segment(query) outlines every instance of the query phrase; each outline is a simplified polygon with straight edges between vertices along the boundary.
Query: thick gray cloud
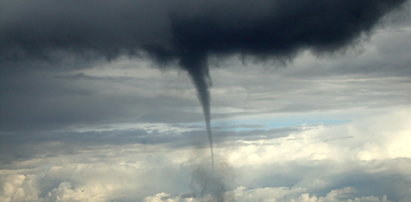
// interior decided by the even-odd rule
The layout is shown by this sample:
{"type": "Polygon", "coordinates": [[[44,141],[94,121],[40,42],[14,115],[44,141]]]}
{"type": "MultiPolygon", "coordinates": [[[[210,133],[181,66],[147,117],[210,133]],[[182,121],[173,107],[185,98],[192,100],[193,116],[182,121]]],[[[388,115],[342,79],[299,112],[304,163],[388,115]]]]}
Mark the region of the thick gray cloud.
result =
{"type": "Polygon", "coordinates": [[[282,0],[270,1],[200,1],[196,2],[180,0],[176,1],[96,1],[76,2],[68,1],[58,2],[47,0],[29,1],[6,1],[1,2],[2,12],[0,24],[1,30],[0,54],[3,60],[21,60],[27,57],[47,58],[53,55],[52,51],[66,51],[81,54],[91,51],[109,57],[115,56],[123,52],[128,53],[145,50],[160,58],[175,57],[181,59],[181,64],[187,68],[193,68],[191,63],[196,63],[207,54],[232,53],[261,54],[289,56],[302,48],[312,48],[319,51],[336,49],[369,31],[386,13],[403,4],[406,0],[350,1],[335,0],[331,2],[327,1],[286,1],[282,0]]]}

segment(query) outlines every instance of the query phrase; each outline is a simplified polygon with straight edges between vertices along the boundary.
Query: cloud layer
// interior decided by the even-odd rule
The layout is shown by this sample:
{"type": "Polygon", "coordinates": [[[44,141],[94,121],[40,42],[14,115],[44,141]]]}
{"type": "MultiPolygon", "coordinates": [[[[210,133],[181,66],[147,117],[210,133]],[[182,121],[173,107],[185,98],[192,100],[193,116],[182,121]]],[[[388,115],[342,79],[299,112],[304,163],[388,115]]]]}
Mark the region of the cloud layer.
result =
{"type": "MultiPolygon", "coordinates": [[[[253,201],[257,200],[268,201],[407,201],[411,199],[409,194],[411,180],[410,165],[411,151],[406,143],[410,141],[409,133],[411,129],[409,114],[410,108],[388,109],[378,114],[335,126],[316,125],[308,127],[303,125],[301,131],[291,132],[283,137],[267,137],[254,140],[241,139],[220,143],[216,149],[217,159],[216,175],[220,175],[219,180],[209,183],[223,183],[224,189],[221,196],[227,201],[253,201]]],[[[154,201],[212,201],[217,196],[213,190],[203,190],[197,179],[205,174],[203,160],[208,158],[203,149],[186,147],[174,148],[158,144],[126,144],[120,145],[106,144],[91,146],[80,146],[76,144],[66,144],[61,140],[41,145],[44,153],[28,159],[22,159],[1,167],[0,174],[0,201],[113,201],[133,201],[137,200],[154,201]],[[65,149],[67,153],[54,153],[52,147],[65,149]]]]}

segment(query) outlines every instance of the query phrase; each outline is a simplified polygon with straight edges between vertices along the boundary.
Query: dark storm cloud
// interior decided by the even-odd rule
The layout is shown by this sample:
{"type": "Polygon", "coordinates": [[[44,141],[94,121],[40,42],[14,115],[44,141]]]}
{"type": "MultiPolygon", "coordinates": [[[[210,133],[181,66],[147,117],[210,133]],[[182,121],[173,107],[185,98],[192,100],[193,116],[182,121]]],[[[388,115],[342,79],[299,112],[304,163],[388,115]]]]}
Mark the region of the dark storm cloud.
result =
{"type": "Polygon", "coordinates": [[[131,1],[127,0],[121,1],[108,0],[104,1],[89,0],[85,1],[62,1],[40,0],[33,1],[15,0],[2,0],[0,4],[1,9],[0,22],[0,56],[2,60],[21,60],[27,57],[48,58],[54,55],[53,51],[66,51],[81,54],[92,52],[108,57],[113,57],[121,53],[132,54],[144,49],[158,59],[180,59],[180,64],[187,68],[193,67],[202,68],[201,65],[193,64],[203,60],[209,54],[241,53],[257,55],[291,56],[297,51],[303,48],[309,48],[319,51],[336,50],[369,30],[389,11],[405,2],[405,0],[319,0],[314,2],[307,0],[280,0],[234,1],[226,0],[196,1],[176,0],[172,1],[148,0],[131,1]]]}
{"type": "Polygon", "coordinates": [[[177,61],[183,69],[187,70],[195,85],[207,120],[209,116],[209,98],[208,87],[211,83],[209,78],[207,60],[208,55],[221,55],[236,53],[264,56],[271,56],[288,59],[302,49],[311,49],[317,52],[333,51],[346,45],[367,32],[388,12],[402,5],[407,0],[319,0],[315,1],[305,0],[258,0],[254,1],[212,0],[141,0],[137,1],[125,0],[120,1],[110,0],[64,1],[42,0],[29,1],[21,0],[2,0],[0,4],[0,65],[5,66],[11,61],[23,61],[29,58],[51,60],[69,53],[77,55],[99,55],[110,58],[123,54],[136,54],[142,51],[147,53],[158,62],[177,61]]]}

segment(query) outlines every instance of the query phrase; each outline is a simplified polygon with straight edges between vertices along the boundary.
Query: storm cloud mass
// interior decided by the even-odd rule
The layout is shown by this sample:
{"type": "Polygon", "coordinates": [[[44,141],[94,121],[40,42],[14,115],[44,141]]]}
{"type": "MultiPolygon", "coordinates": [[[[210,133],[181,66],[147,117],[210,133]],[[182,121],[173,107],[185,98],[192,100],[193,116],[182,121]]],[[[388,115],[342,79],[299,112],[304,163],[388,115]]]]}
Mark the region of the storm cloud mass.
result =
{"type": "Polygon", "coordinates": [[[315,1],[303,0],[275,0],[271,1],[265,0],[247,1],[215,0],[207,1],[201,0],[191,1],[183,0],[165,1],[161,0],[117,1],[110,0],[64,1],[40,0],[33,1],[15,0],[1,0],[0,5],[1,12],[0,21],[0,55],[2,62],[9,60],[20,60],[30,57],[47,58],[51,56],[53,51],[65,51],[77,54],[92,52],[110,58],[122,54],[134,54],[142,50],[161,60],[177,59],[187,69],[191,60],[199,60],[210,54],[238,53],[256,55],[291,56],[301,49],[312,49],[316,51],[328,51],[340,48],[368,31],[388,12],[404,3],[405,0],[322,0],[315,1]]]}

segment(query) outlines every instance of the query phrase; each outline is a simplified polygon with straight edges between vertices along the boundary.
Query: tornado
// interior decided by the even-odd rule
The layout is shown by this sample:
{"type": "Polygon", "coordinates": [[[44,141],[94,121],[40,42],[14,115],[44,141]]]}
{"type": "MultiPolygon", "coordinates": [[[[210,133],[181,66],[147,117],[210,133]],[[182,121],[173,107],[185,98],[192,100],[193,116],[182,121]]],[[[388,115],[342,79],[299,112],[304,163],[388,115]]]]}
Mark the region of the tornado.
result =
{"type": "Polygon", "coordinates": [[[214,158],[213,143],[213,139],[211,125],[210,99],[209,87],[213,86],[212,85],[211,79],[207,62],[207,58],[205,54],[192,52],[193,53],[187,54],[190,57],[183,57],[180,62],[180,64],[188,73],[196,89],[198,98],[201,105],[204,117],[206,130],[209,142],[210,153],[211,159],[211,168],[214,169],[214,158]]]}

